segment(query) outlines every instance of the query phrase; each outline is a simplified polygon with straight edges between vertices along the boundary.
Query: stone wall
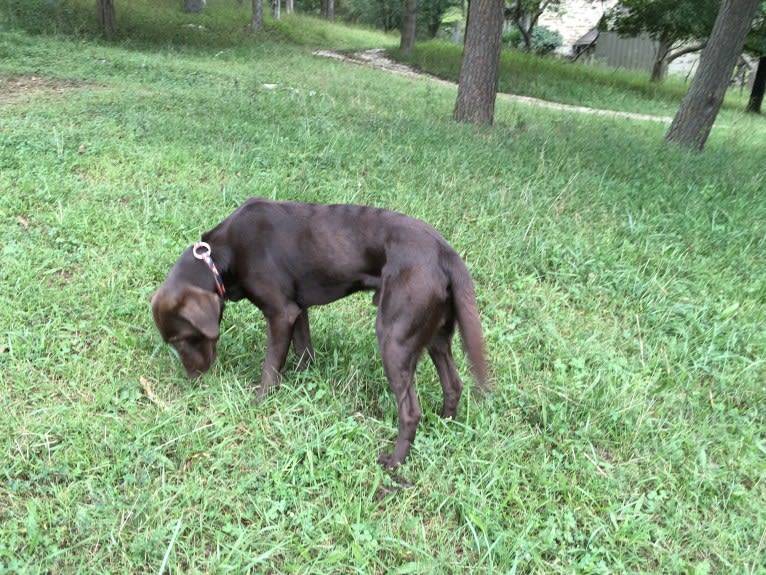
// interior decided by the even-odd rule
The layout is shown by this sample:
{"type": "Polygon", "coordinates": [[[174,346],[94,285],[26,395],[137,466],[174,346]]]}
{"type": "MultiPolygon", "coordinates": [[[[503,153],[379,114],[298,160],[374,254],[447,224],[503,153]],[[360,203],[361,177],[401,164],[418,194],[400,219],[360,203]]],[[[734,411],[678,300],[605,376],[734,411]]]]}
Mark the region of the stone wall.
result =
{"type": "Polygon", "coordinates": [[[616,4],[618,0],[562,0],[561,5],[557,10],[548,10],[540,17],[538,24],[557,32],[562,36],[563,44],[558,52],[564,55],[572,55],[572,45],[581,37],[597,25],[604,12],[616,4]]]}

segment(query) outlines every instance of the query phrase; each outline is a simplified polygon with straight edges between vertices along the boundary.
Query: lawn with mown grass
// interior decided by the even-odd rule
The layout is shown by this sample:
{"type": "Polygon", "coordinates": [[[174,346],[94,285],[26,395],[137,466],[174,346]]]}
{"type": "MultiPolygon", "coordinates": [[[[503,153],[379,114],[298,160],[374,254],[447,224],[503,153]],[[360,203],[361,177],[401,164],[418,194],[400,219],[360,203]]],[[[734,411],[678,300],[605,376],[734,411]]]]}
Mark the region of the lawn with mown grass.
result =
{"type": "MultiPolygon", "coordinates": [[[[518,51],[505,49],[501,55],[498,88],[500,92],[531,97],[553,102],[602,109],[672,117],[678,108],[689,85],[690,79],[672,74],[661,83],[648,82],[649,72],[610,68],[603,65],[575,62],[559,57],[540,57],[518,51]]],[[[417,44],[408,56],[395,48],[388,49],[391,56],[421,71],[454,82],[459,80],[462,57],[462,47],[443,41],[436,40],[417,44]]],[[[732,86],[727,93],[724,106],[724,114],[729,110],[740,112],[744,110],[749,96],[749,87],[732,86]]]]}
{"type": "Polygon", "coordinates": [[[455,88],[311,56],[313,48],[367,48],[391,38],[334,25],[320,43],[322,22],[288,17],[275,28],[237,43],[157,43],[0,31],[0,462],[0,573],[593,573],[766,574],[766,209],[763,169],[766,129],[763,119],[726,110],[702,153],[689,154],[663,143],[663,124],[582,115],[499,101],[492,130],[452,122],[455,88]],[[365,203],[401,211],[431,222],[465,258],[475,280],[495,392],[483,401],[472,396],[469,366],[457,349],[458,369],[468,384],[455,421],[438,418],[442,392],[433,366],[422,360],[416,381],[425,416],[407,463],[391,474],[375,462],[396,436],[396,410],[377,354],[371,296],[362,293],[311,312],[316,361],[300,373],[291,358],[280,391],[259,404],[253,401],[264,353],[265,325],[259,311],[247,302],[226,306],[216,366],[192,383],[153,326],[148,300],[181,252],[251,195],[304,201],[365,203]]]}

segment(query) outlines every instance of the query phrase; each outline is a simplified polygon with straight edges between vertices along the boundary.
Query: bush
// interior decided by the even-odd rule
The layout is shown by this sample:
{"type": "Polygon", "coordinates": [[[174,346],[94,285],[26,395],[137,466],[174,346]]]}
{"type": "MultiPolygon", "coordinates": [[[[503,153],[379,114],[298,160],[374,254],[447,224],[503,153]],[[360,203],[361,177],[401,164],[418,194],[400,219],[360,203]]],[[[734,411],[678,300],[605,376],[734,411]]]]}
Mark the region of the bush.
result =
{"type": "MultiPolygon", "coordinates": [[[[240,45],[252,38],[248,27],[251,13],[249,4],[235,0],[221,0],[209,3],[202,14],[183,12],[184,3],[179,0],[133,0],[129,2],[115,2],[117,25],[108,35],[110,40],[157,45],[225,46],[240,45]]],[[[20,29],[33,34],[58,34],[66,36],[97,37],[102,35],[96,16],[96,0],[0,0],[0,15],[9,21],[11,28],[20,29]]]]}
{"type": "MultiPolygon", "coordinates": [[[[531,52],[540,55],[544,55],[549,53],[561,46],[563,41],[561,35],[557,32],[542,26],[538,26],[533,29],[531,43],[531,52]]],[[[512,48],[522,50],[526,49],[524,42],[523,35],[516,27],[503,33],[502,40],[504,44],[512,48]]]]}
{"type": "Polygon", "coordinates": [[[532,37],[532,50],[536,53],[542,55],[548,54],[562,45],[563,40],[560,34],[555,31],[542,26],[538,26],[533,30],[532,37]]]}
{"type": "MultiPolygon", "coordinates": [[[[68,3],[63,3],[58,0],[0,0],[0,13],[12,28],[22,28],[29,32],[39,34],[52,34],[79,30],[83,24],[83,16],[79,6],[72,6],[68,3]]],[[[88,15],[95,21],[95,10],[91,10],[88,15]]]]}

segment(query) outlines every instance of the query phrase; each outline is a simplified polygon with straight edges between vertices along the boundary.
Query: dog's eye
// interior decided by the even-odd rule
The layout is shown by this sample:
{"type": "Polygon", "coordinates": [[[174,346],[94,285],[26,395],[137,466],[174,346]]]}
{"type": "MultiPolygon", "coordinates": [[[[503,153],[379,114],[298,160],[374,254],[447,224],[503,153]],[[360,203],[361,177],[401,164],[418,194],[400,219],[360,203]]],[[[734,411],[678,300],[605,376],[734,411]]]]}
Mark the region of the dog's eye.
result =
{"type": "Polygon", "coordinates": [[[189,347],[193,347],[193,344],[191,344],[185,339],[178,338],[171,342],[172,347],[179,353],[183,354],[188,352],[189,347]]]}
{"type": "Polygon", "coordinates": [[[203,341],[204,337],[198,334],[193,334],[195,335],[177,336],[167,341],[175,346],[193,346],[198,344],[203,341]]]}

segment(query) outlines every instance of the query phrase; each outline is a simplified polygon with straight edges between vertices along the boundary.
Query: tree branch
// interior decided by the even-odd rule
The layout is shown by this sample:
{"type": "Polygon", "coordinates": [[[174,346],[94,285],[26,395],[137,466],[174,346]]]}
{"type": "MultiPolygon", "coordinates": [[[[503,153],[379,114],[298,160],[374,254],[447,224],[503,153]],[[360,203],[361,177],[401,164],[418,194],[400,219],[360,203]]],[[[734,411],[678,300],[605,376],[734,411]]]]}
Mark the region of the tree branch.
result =
{"type": "Polygon", "coordinates": [[[690,45],[679,49],[674,52],[670,50],[666,56],[666,63],[669,63],[678,58],[684,55],[702,50],[707,44],[707,39],[697,44],[690,45]]]}

